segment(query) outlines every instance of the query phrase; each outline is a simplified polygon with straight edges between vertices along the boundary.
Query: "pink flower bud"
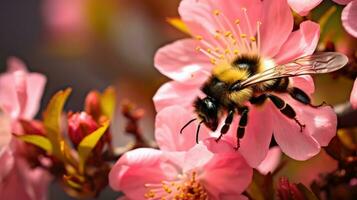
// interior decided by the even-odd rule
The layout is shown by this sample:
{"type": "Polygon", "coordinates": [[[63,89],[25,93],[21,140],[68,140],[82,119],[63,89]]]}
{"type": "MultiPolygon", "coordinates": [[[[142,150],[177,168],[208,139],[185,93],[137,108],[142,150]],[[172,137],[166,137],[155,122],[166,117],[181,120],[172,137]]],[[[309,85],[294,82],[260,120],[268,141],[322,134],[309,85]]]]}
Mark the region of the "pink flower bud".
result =
{"type": "Polygon", "coordinates": [[[99,128],[99,126],[95,120],[90,115],[85,112],[80,112],[82,113],[74,113],[69,115],[68,118],[68,134],[74,146],[77,147],[84,137],[95,131],[95,130],[99,128]]]}
{"type": "Polygon", "coordinates": [[[298,188],[296,184],[292,183],[290,183],[286,177],[281,177],[279,181],[277,190],[278,192],[278,196],[280,200],[292,200],[290,199],[299,200],[303,200],[305,199],[304,196],[298,188]]]}
{"type": "Polygon", "coordinates": [[[85,103],[85,112],[92,116],[94,119],[98,120],[101,114],[100,99],[100,94],[96,91],[93,91],[89,92],[86,98],[85,103]]]}

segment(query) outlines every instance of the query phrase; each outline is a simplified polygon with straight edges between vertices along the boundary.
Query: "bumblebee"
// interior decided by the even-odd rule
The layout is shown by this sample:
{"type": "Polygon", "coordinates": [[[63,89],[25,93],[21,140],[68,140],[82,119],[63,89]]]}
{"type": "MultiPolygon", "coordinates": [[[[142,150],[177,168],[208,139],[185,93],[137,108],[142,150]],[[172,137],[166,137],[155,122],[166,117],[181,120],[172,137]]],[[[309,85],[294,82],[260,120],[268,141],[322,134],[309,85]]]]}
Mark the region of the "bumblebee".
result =
{"type": "Polygon", "coordinates": [[[217,142],[228,131],[235,114],[240,115],[239,125],[236,133],[237,141],[236,149],[239,149],[239,140],[244,137],[245,128],[248,122],[248,116],[249,110],[247,104],[248,102],[254,106],[262,105],[265,101],[270,100],[281,113],[297,123],[302,131],[305,126],[296,117],[296,113],[293,108],[282,99],[274,94],[277,93],[287,93],[295,100],[308,106],[319,107],[311,104],[309,96],[302,90],[289,84],[289,77],[304,75],[309,75],[333,72],[343,67],[348,61],[347,57],[342,54],[334,52],[325,52],[299,58],[289,63],[279,65],[275,65],[273,61],[268,59],[263,59],[255,55],[240,55],[231,63],[219,64],[214,67],[211,75],[201,88],[206,97],[202,98],[197,97],[193,104],[197,117],[191,120],[181,129],[180,133],[192,122],[196,120],[200,121],[197,128],[196,139],[198,143],[198,135],[201,124],[207,126],[210,130],[215,131],[218,127],[220,119],[226,114],[224,124],[221,129],[217,142]]]}

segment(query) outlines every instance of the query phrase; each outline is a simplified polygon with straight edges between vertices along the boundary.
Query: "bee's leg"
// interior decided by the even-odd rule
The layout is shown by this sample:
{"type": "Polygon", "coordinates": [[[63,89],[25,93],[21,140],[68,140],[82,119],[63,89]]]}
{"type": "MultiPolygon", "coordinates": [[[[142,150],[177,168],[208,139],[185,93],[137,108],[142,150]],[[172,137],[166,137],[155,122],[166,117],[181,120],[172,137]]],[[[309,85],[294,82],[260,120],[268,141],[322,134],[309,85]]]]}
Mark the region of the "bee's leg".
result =
{"type": "Polygon", "coordinates": [[[308,105],[315,108],[318,108],[322,106],[326,105],[326,102],[322,102],[321,104],[317,105],[313,105],[309,96],[302,90],[296,87],[291,87],[293,88],[288,89],[288,91],[291,97],[300,102],[306,105],[308,105]]]}
{"type": "Polygon", "coordinates": [[[236,134],[237,140],[237,147],[236,145],[235,149],[238,150],[240,146],[240,139],[243,138],[245,131],[245,127],[247,126],[248,120],[248,114],[249,110],[248,107],[244,107],[240,109],[239,108],[239,113],[241,116],[239,123],[239,125],[237,131],[237,136],[236,134]]]}
{"type": "Polygon", "coordinates": [[[305,129],[305,125],[300,122],[296,117],[296,113],[293,108],[282,99],[279,97],[272,94],[267,94],[267,96],[280,111],[283,114],[287,117],[294,120],[300,127],[300,128],[301,133],[304,127],[305,129]]]}
{"type": "Polygon", "coordinates": [[[227,116],[225,120],[225,123],[223,127],[221,128],[220,135],[216,140],[217,142],[221,139],[223,135],[227,133],[231,124],[233,120],[234,114],[235,113],[234,109],[230,109],[227,116]]]}

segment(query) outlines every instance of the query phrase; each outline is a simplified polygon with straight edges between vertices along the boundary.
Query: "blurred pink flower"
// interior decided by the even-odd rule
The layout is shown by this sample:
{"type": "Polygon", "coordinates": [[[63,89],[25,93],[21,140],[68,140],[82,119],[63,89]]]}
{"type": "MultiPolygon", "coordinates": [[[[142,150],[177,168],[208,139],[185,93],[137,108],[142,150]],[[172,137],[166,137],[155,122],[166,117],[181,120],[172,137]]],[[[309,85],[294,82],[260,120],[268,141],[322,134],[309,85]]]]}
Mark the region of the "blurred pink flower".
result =
{"type": "Polygon", "coordinates": [[[8,61],[8,71],[0,76],[0,123],[1,127],[0,134],[1,141],[0,146],[0,161],[5,164],[0,166],[0,190],[1,198],[8,199],[41,200],[46,199],[47,186],[51,177],[41,169],[32,169],[21,155],[24,152],[25,144],[18,141],[10,136],[14,133],[23,134],[19,120],[24,119],[31,119],[37,113],[41,96],[45,85],[46,79],[43,75],[35,73],[28,73],[24,64],[18,58],[10,58],[8,61]]]}
{"type": "Polygon", "coordinates": [[[248,199],[240,194],[249,186],[252,176],[252,170],[241,155],[233,149],[233,145],[228,142],[224,141],[217,143],[214,138],[209,138],[204,140],[198,144],[192,142],[195,132],[192,128],[188,127],[183,135],[179,135],[178,133],[185,118],[192,116],[192,113],[188,112],[183,108],[176,106],[164,109],[158,113],[156,120],[156,129],[155,136],[161,150],[143,148],[130,151],[123,155],[117,162],[112,169],[109,175],[110,186],[114,189],[122,192],[126,195],[127,199],[137,200],[146,199],[169,199],[186,199],[190,196],[194,199],[248,199]]]}
{"type": "Polygon", "coordinates": [[[50,29],[53,34],[60,34],[67,33],[71,34],[81,32],[86,30],[87,27],[86,10],[85,4],[89,2],[85,0],[60,0],[62,1],[54,0],[44,0],[43,5],[43,10],[44,20],[46,24],[50,29]]]}
{"type": "MultiPolygon", "coordinates": [[[[355,0],[332,0],[336,3],[342,5],[346,5],[342,12],[341,18],[343,26],[348,33],[357,38],[357,19],[356,21],[357,15],[357,1],[355,0]]],[[[290,6],[294,11],[303,16],[307,15],[309,12],[322,2],[322,0],[288,0],[288,2],[290,6]]]]}
{"type": "MultiPolygon", "coordinates": [[[[202,97],[203,93],[200,88],[210,75],[213,67],[213,63],[222,62],[216,52],[221,55],[227,60],[231,61],[240,53],[246,53],[258,55],[266,64],[283,64],[303,56],[313,54],[319,38],[319,25],[311,21],[305,21],[300,24],[300,29],[293,32],[293,17],[286,0],[244,0],[236,1],[230,0],[212,1],[183,0],[178,8],[181,18],[188,27],[191,33],[196,39],[185,39],[177,41],[158,50],[155,57],[155,66],[163,74],[174,80],[165,84],[158,90],[153,99],[157,111],[171,105],[182,105],[193,111],[192,103],[197,96],[202,97]],[[250,47],[245,44],[249,42],[253,42],[250,47]],[[234,50],[238,45],[239,51],[234,50]]],[[[295,109],[298,119],[306,126],[302,132],[297,124],[280,113],[278,109],[269,101],[259,108],[247,104],[250,109],[246,131],[239,150],[251,166],[257,167],[266,157],[273,132],[282,151],[289,156],[298,160],[306,160],[317,154],[322,146],[326,146],[336,132],[336,116],[332,109],[326,106],[316,109],[302,104],[293,99],[289,95],[275,93],[282,98],[295,109]]],[[[310,75],[290,78],[291,85],[301,89],[310,95],[314,92],[314,84],[310,75]]],[[[237,116],[230,129],[230,137],[235,140],[235,134],[238,122],[237,116]]]]}
{"type": "Polygon", "coordinates": [[[349,2],[343,10],[342,13],[341,18],[343,26],[347,32],[353,36],[353,37],[357,38],[357,0],[352,0],[354,1],[349,2]]]}
{"type": "Polygon", "coordinates": [[[46,77],[44,75],[37,73],[32,73],[28,72],[24,63],[20,60],[14,57],[8,59],[8,71],[0,75],[0,106],[4,111],[5,113],[9,114],[12,120],[15,121],[19,119],[32,119],[38,111],[40,102],[43,92],[46,81],[46,77]]]}
{"type": "Polygon", "coordinates": [[[354,83],[352,91],[350,97],[350,102],[353,108],[353,109],[357,109],[357,78],[354,83]]]}
{"type": "Polygon", "coordinates": [[[321,0],[288,0],[288,2],[291,8],[297,13],[302,16],[304,16],[308,14],[310,10],[311,10],[321,3],[323,1],[321,0]]]}

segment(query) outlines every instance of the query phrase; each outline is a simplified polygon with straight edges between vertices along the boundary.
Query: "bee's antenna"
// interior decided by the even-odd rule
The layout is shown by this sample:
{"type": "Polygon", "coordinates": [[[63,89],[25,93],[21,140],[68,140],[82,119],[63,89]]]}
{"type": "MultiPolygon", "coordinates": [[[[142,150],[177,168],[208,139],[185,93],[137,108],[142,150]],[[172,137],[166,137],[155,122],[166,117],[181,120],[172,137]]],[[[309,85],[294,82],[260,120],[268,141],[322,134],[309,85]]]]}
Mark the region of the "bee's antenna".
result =
{"type": "Polygon", "coordinates": [[[196,118],[193,119],[188,122],[181,128],[180,133],[181,134],[182,134],[183,130],[191,123],[196,120],[198,119],[196,118]]]}
{"type": "Polygon", "coordinates": [[[198,126],[197,128],[196,137],[196,142],[198,145],[199,141],[199,132],[201,125],[204,121],[201,121],[198,126]]]}

